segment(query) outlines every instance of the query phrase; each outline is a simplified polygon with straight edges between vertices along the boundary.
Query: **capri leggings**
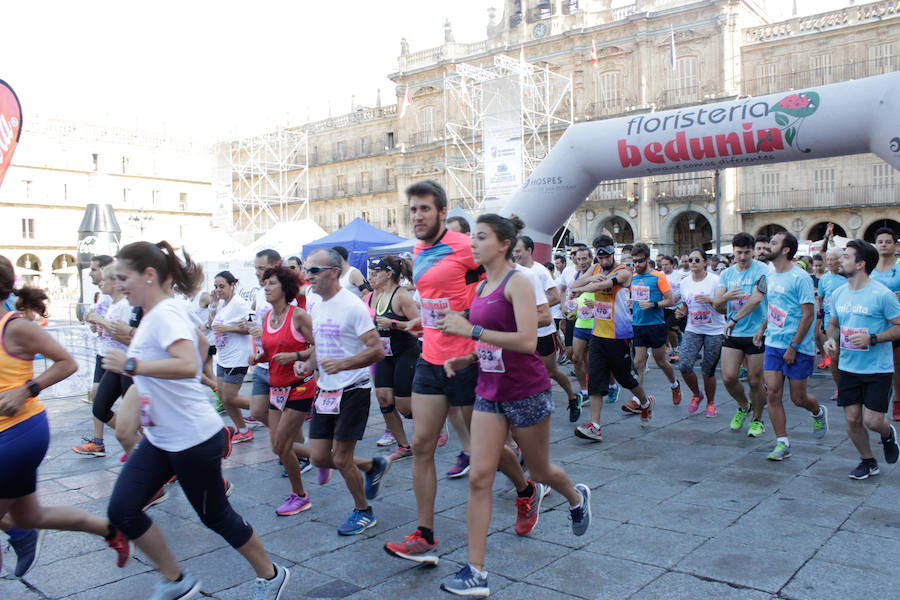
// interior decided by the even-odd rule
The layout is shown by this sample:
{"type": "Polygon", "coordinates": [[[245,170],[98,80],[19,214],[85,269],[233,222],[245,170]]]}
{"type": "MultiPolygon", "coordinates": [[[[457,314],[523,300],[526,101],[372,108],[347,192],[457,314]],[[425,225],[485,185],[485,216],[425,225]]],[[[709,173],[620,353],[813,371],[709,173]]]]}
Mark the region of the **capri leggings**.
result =
{"type": "Polygon", "coordinates": [[[121,375],[110,371],[105,371],[100,381],[96,395],[94,397],[92,411],[94,416],[103,423],[108,423],[113,418],[114,414],[111,409],[119,397],[123,397],[125,393],[133,383],[132,377],[122,374],[121,375]]]}
{"type": "Polygon", "coordinates": [[[701,370],[703,377],[708,378],[714,377],[719,360],[724,339],[724,335],[710,335],[686,331],[683,336],[679,351],[679,369],[683,375],[692,372],[695,364],[698,359],[701,348],[703,352],[701,370]]]}
{"type": "Polygon", "coordinates": [[[112,524],[132,540],[146,533],[152,523],[151,519],[142,511],[153,495],[175,474],[185,495],[204,524],[222,537],[234,548],[239,548],[248,542],[254,530],[231,506],[226,498],[221,469],[221,464],[226,434],[224,429],[203,443],[179,452],[168,452],[153,446],[146,438],[142,439],[125,464],[115,485],[108,508],[108,516],[112,524]]]}
{"type": "Polygon", "coordinates": [[[376,388],[392,388],[394,393],[395,397],[406,398],[412,396],[412,384],[415,371],[415,366],[419,356],[419,346],[415,345],[400,355],[387,357],[375,364],[373,368],[374,382],[376,388]]]}

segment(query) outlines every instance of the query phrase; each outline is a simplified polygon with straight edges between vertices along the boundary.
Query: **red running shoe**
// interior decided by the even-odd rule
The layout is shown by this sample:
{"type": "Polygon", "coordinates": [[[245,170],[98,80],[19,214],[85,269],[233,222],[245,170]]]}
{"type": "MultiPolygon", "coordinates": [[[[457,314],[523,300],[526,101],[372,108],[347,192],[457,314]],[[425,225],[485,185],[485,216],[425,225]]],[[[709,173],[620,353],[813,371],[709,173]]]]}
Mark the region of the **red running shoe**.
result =
{"type": "Polygon", "coordinates": [[[527,498],[518,497],[515,502],[517,510],[517,516],[514,531],[521,536],[527,535],[532,532],[539,520],[540,508],[543,496],[543,485],[529,481],[532,484],[533,492],[531,496],[527,498]]]}
{"type": "Polygon", "coordinates": [[[428,564],[432,566],[436,566],[439,560],[437,555],[433,553],[437,544],[437,539],[430,545],[425,539],[417,528],[413,533],[406,537],[404,541],[400,543],[388,542],[384,545],[385,552],[392,556],[406,559],[414,562],[428,564]]]}
{"type": "Polygon", "coordinates": [[[238,431],[236,427],[232,425],[223,427],[226,435],[225,446],[223,452],[223,459],[227,459],[231,455],[233,447],[232,441],[234,436],[238,431]]]}
{"type": "Polygon", "coordinates": [[[111,540],[107,540],[108,546],[117,551],[117,565],[119,568],[123,568],[132,554],[132,544],[121,531],[116,530],[111,540]]]}

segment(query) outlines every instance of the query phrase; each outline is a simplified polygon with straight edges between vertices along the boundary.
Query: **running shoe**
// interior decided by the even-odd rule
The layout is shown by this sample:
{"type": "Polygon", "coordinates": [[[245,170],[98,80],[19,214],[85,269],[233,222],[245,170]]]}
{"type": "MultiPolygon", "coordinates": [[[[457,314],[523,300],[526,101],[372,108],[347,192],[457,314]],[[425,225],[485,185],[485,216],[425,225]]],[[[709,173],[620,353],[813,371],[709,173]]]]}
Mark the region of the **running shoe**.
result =
{"type": "Polygon", "coordinates": [[[455,465],[448,470],[446,474],[449,478],[459,478],[464,476],[469,472],[470,466],[470,459],[469,455],[461,451],[458,455],[455,465]]]}
{"type": "Polygon", "coordinates": [[[311,508],[311,503],[307,492],[300,496],[293,492],[288,495],[283,504],[276,509],[276,514],[280,516],[289,516],[297,514],[311,508]]]}
{"type": "Polygon", "coordinates": [[[764,423],[760,420],[752,420],[750,426],[748,430],[748,437],[758,437],[765,432],[765,427],[764,423]]]}
{"type": "Polygon", "coordinates": [[[302,474],[309,471],[314,467],[311,463],[309,458],[299,458],[300,473],[302,474]]]}
{"type": "Polygon", "coordinates": [[[263,423],[260,421],[251,416],[245,416],[243,420],[247,423],[246,424],[254,427],[258,427],[263,426],[263,423]]]}
{"type": "Polygon", "coordinates": [[[36,563],[39,555],[46,530],[32,530],[23,531],[22,536],[14,540],[10,537],[9,543],[16,555],[17,560],[14,572],[15,577],[22,578],[31,570],[36,563]]]}
{"type": "Polygon", "coordinates": [[[608,392],[606,398],[606,403],[614,403],[617,401],[619,393],[619,388],[617,384],[613,384],[608,387],[608,392]]]}
{"type": "Polygon", "coordinates": [[[274,579],[256,578],[254,586],[254,593],[253,600],[280,600],[281,597],[290,579],[290,572],[280,565],[273,563],[276,573],[274,579]]]}
{"type": "Polygon", "coordinates": [[[594,426],[591,422],[580,424],[574,431],[574,435],[580,438],[595,441],[602,441],[603,439],[600,428],[594,426]]]}
{"type": "Polygon", "coordinates": [[[818,369],[822,369],[829,368],[831,364],[831,362],[830,355],[826,354],[823,358],[822,360],[817,366],[818,369]]]}
{"type": "Polygon", "coordinates": [[[383,434],[376,443],[377,446],[382,447],[387,447],[393,445],[397,443],[395,438],[391,432],[386,428],[383,434]]]}
{"type": "Polygon", "coordinates": [[[579,391],[579,395],[581,402],[581,408],[590,404],[590,397],[589,393],[585,390],[579,391]]]}
{"type": "Polygon", "coordinates": [[[232,425],[224,427],[225,434],[226,436],[224,449],[223,454],[223,459],[229,458],[232,452],[233,446],[233,439],[235,435],[238,431],[236,427],[232,425]]]}
{"type": "Polygon", "coordinates": [[[747,417],[750,413],[750,408],[748,405],[748,409],[745,411],[739,407],[736,412],[730,424],[730,430],[736,432],[741,430],[747,417]]]}
{"type": "Polygon", "coordinates": [[[577,422],[580,417],[581,413],[581,405],[580,396],[576,395],[569,400],[568,408],[569,410],[569,419],[571,423],[577,422]]]}
{"type": "Polygon", "coordinates": [[[232,435],[232,444],[241,443],[251,441],[255,438],[254,437],[252,430],[249,429],[245,432],[238,431],[232,435]]]}
{"type": "Polygon", "coordinates": [[[143,510],[146,510],[153,506],[160,504],[168,499],[168,494],[164,487],[161,487],[151,498],[145,506],[143,510]]]}
{"type": "Polygon", "coordinates": [[[574,508],[570,508],[570,513],[569,517],[572,522],[572,530],[574,535],[579,536],[583,535],[591,524],[591,493],[589,488],[584,484],[580,483],[575,485],[576,489],[582,497],[581,506],[574,508]]]}
{"type": "Polygon", "coordinates": [[[717,415],[717,410],[715,404],[709,401],[705,412],[705,416],[709,418],[716,417],[717,415]]]}
{"type": "Polygon", "coordinates": [[[383,457],[372,457],[373,466],[371,470],[365,473],[365,495],[368,500],[374,500],[380,492],[383,482],[383,478],[390,468],[391,464],[390,459],[383,457]]]}
{"type": "Polygon", "coordinates": [[[357,535],[362,533],[367,529],[377,525],[373,510],[370,506],[369,508],[363,511],[356,509],[353,510],[345,522],[338,529],[338,534],[344,536],[357,535]]]}
{"type": "Polygon", "coordinates": [[[822,411],[822,415],[818,417],[813,416],[813,437],[816,439],[822,439],[826,434],[828,430],[828,410],[826,406],[821,406],[822,411]]]}
{"type": "Polygon", "coordinates": [[[677,351],[673,351],[669,357],[669,362],[672,363],[677,363],[679,360],[679,355],[677,351]]]}
{"type": "Polygon", "coordinates": [[[330,468],[319,468],[318,476],[317,481],[319,485],[323,485],[327,484],[330,480],[332,471],[330,468]]]}
{"type": "Polygon", "coordinates": [[[897,462],[900,457],[900,446],[897,441],[896,431],[894,427],[890,425],[890,434],[888,438],[882,438],[881,442],[883,445],[884,455],[886,463],[893,464],[897,462]]]}
{"type": "Polygon", "coordinates": [[[80,446],[72,447],[72,451],[81,455],[96,457],[106,457],[105,444],[99,444],[92,440],[80,446]]]}
{"type": "Polygon", "coordinates": [[[116,529],[112,538],[107,540],[107,546],[117,551],[117,567],[123,568],[132,554],[132,544],[120,530],[116,529]]]}
{"type": "Polygon", "coordinates": [[[636,400],[631,400],[621,406],[621,410],[626,413],[631,414],[640,414],[641,410],[640,404],[636,400]]]}
{"type": "Polygon", "coordinates": [[[831,399],[832,402],[837,402],[838,398],[839,395],[837,390],[832,394],[831,399]]]}
{"type": "Polygon", "coordinates": [[[446,445],[448,438],[448,430],[445,422],[439,435],[437,442],[437,447],[442,447],[446,445]]]}
{"type": "Polygon", "coordinates": [[[640,423],[642,427],[648,427],[651,423],[653,416],[653,409],[655,405],[655,398],[652,396],[647,396],[648,403],[646,407],[641,407],[640,418],[640,423]]]}
{"type": "Polygon", "coordinates": [[[516,498],[515,503],[517,510],[517,516],[514,529],[516,533],[521,536],[527,535],[534,529],[538,522],[539,518],[541,503],[544,495],[543,484],[533,482],[529,480],[529,482],[532,486],[532,495],[529,497],[520,497],[516,498]]]}
{"type": "Polygon", "coordinates": [[[389,459],[392,463],[398,460],[408,458],[413,456],[413,453],[411,447],[405,447],[398,445],[397,449],[389,456],[389,459]]]}
{"type": "Polygon", "coordinates": [[[434,543],[429,544],[422,535],[418,528],[413,533],[406,537],[404,541],[400,543],[388,542],[384,545],[385,552],[393,556],[406,559],[415,562],[428,564],[435,567],[439,561],[438,555],[432,554],[436,547],[438,540],[434,539],[434,543]]]}
{"type": "Polygon", "coordinates": [[[692,396],[687,410],[690,413],[695,413],[698,409],[700,404],[704,397],[702,391],[699,396],[692,396]]]}
{"type": "Polygon", "coordinates": [[[220,414],[225,413],[226,410],[217,392],[218,391],[214,391],[215,399],[216,397],[215,408],[216,412],[220,414]]]}
{"type": "Polygon", "coordinates": [[[896,422],[900,421],[900,402],[894,401],[892,411],[892,421],[896,422]]]}
{"type": "Polygon", "coordinates": [[[768,460],[777,461],[781,461],[791,456],[790,448],[782,442],[777,442],[773,450],[767,457],[768,460]]]}
{"type": "Polygon", "coordinates": [[[150,600],[186,600],[194,597],[200,593],[200,581],[188,571],[182,571],[182,579],[178,581],[161,580],[156,583],[150,600]]]}
{"type": "Polygon", "coordinates": [[[486,598],[490,595],[490,591],[486,574],[483,576],[476,574],[474,569],[467,562],[459,571],[442,579],[441,585],[441,589],[458,596],[486,598]]]}
{"type": "Polygon", "coordinates": [[[233,483],[228,480],[223,478],[223,482],[225,491],[226,498],[229,497],[233,494],[235,487],[233,483]]]}
{"type": "Polygon", "coordinates": [[[742,382],[746,382],[747,381],[748,373],[747,369],[743,366],[740,366],[739,369],[738,379],[742,382]]]}
{"type": "Polygon", "coordinates": [[[682,400],[682,394],[680,382],[676,380],[676,387],[671,388],[672,398],[673,405],[679,405],[682,400]]]}
{"type": "Polygon", "coordinates": [[[874,458],[872,459],[864,459],[850,472],[849,477],[856,480],[864,480],[871,476],[875,476],[880,474],[880,470],[874,458]]]}

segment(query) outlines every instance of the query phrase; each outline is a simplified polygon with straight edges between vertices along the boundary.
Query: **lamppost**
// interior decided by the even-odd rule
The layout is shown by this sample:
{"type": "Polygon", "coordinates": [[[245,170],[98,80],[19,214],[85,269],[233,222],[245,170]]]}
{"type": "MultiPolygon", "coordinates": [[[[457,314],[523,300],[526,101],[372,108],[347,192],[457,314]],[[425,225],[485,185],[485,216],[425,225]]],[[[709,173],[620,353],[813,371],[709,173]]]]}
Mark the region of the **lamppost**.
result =
{"type": "Polygon", "coordinates": [[[138,214],[128,217],[128,221],[133,223],[137,223],[139,227],[140,231],[140,236],[142,240],[144,236],[144,225],[145,221],[154,221],[154,215],[146,215],[143,207],[138,209],[138,214]]]}

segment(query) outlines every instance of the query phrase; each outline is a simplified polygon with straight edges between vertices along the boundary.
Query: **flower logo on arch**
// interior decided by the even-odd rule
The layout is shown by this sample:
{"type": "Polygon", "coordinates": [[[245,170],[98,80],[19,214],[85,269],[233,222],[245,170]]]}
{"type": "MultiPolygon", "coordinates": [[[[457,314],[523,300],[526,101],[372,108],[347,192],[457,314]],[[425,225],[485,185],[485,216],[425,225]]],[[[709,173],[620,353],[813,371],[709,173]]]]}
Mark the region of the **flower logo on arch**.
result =
{"type": "Polygon", "coordinates": [[[776,123],[780,126],[788,143],[804,153],[811,153],[811,149],[802,147],[799,140],[799,132],[805,119],[815,113],[820,104],[820,95],[815,92],[810,91],[795,93],[787,96],[774,106],[770,108],[770,112],[775,114],[776,123]]]}

